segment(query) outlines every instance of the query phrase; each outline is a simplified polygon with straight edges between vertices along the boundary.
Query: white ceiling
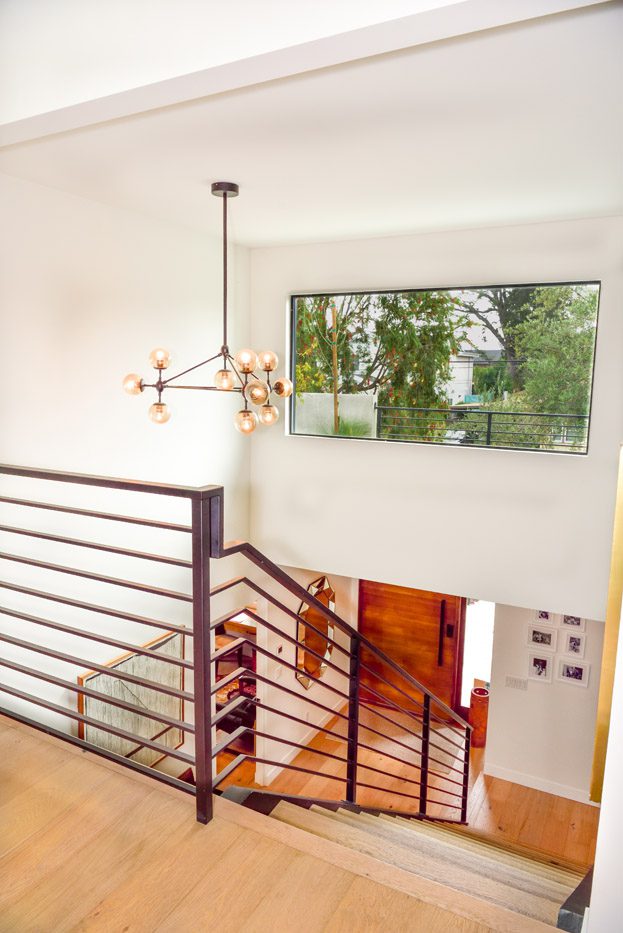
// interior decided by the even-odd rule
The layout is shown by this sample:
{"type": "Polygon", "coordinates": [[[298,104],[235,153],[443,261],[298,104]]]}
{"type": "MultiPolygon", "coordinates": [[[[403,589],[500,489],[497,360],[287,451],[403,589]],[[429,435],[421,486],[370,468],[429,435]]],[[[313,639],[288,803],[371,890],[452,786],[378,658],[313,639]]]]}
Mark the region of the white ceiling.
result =
{"type": "Polygon", "coordinates": [[[241,197],[232,208],[232,232],[239,243],[260,245],[379,235],[623,213],[623,57],[620,53],[623,30],[623,5],[616,2],[293,77],[8,148],[0,152],[0,171],[158,218],[217,233],[221,216],[209,192],[210,180],[229,179],[241,183],[241,197]]]}

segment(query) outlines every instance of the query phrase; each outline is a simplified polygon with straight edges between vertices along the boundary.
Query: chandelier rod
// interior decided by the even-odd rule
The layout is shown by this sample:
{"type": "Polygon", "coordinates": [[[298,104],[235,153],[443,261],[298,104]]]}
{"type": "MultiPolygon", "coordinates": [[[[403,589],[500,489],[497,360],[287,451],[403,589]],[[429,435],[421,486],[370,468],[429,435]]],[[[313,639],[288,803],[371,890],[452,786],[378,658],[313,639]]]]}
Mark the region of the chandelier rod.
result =
{"type": "Polygon", "coordinates": [[[227,338],[227,312],[228,290],[228,251],[227,238],[228,234],[227,225],[227,205],[228,195],[225,190],[223,193],[223,351],[227,352],[228,343],[227,338]]]}

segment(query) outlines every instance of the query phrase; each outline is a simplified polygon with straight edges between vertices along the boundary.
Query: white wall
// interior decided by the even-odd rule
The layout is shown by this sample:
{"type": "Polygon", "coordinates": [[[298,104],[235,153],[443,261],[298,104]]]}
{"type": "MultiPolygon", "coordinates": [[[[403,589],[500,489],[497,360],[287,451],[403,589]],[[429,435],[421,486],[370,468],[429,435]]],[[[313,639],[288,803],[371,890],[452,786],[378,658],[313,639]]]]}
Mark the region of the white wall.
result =
{"type": "Polygon", "coordinates": [[[529,649],[527,642],[527,628],[535,619],[535,611],[506,605],[496,605],[487,744],[485,751],[485,773],[543,791],[583,802],[589,802],[589,794],[604,626],[600,621],[586,620],[586,651],[584,660],[592,665],[587,688],[556,681],[557,663],[564,655],[562,650],[564,631],[559,628],[552,683],[529,680],[525,691],[506,686],[506,677],[527,678],[529,649]]]}
{"type": "Polygon", "coordinates": [[[602,288],[589,456],[467,449],[358,440],[288,436],[283,426],[253,437],[251,534],[254,542],[281,563],[296,566],[329,566],[336,573],[518,605],[539,605],[592,618],[604,618],[617,461],[623,417],[623,371],[620,362],[623,328],[620,301],[623,284],[620,256],[623,239],[622,218],[446,232],[428,235],[252,250],[252,342],[271,346],[286,356],[289,295],[294,292],[602,279],[602,288]]]}
{"type": "Polygon", "coordinates": [[[599,826],[595,859],[595,866],[588,927],[588,933],[619,933],[623,914],[623,888],[621,884],[621,836],[623,829],[623,796],[621,792],[623,779],[623,638],[619,638],[615,678],[612,700],[612,712],[606,761],[602,800],[602,815],[599,826]]]}
{"type": "MultiPolygon", "coordinates": [[[[190,485],[212,483],[225,485],[227,537],[247,536],[249,446],[231,424],[239,400],[198,393],[171,393],[172,421],[160,427],[146,417],[151,397],[130,398],[121,391],[122,377],[131,369],[148,375],[147,355],[154,345],[170,347],[179,370],[208,355],[221,344],[221,243],[215,240],[39,186],[0,175],[2,215],[11,221],[1,225],[0,325],[2,354],[0,373],[0,462],[190,485]]],[[[23,509],[2,505],[0,522],[143,550],[189,557],[188,536],[23,509]]],[[[1,560],[1,577],[92,602],[174,622],[190,622],[190,607],[181,603],[1,560]]],[[[189,592],[190,571],[146,561],[134,561],[2,533],[1,550],[189,592]]],[[[64,487],[1,476],[0,489],[3,493],[188,523],[189,503],[133,494],[64,487]]],[[[154,637],[155,631],[0,590],[0,604],[139,643],[154,637]]],[[[2,616],[0,630],[103,663],[122,652],[2,616]]],[[[233,276],[234,335],[246,331],[248,267],[246,251],[235,250],[233,276]]],[[[71,680],[84,669],[3,646],[3,654],[71,680]]],[[[39,683],[39,691],[55,701],[75,705],[75,696],[39,683]]],[[[213,562],[216,579],[233,570],[213,562]]],[[[2,670],[3,679],[16,684],[21,676],[2,670]]],[[[66,722],[52,715],[45,718],[62,727],[66,722]]],[[[25,688],[36,693],[31,680],[25,688]]],[[[0,703],[13,704],[2,695],[0,703]]]]}

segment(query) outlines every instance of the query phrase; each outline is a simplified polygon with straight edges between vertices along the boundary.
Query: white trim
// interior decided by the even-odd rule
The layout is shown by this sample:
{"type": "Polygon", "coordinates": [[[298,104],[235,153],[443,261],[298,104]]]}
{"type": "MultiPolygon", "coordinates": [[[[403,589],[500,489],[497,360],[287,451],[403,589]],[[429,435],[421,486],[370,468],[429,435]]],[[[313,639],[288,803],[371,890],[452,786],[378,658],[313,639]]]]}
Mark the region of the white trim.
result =
{"type": "Polygon", "coordinates": [[[460,0],[450,5],[243,59],[40,114],[0,126],[0,147],[12,145],[218,94],[392,52],[605,3],[615,0],[504,0],[460,0]]]}
{"type": "Polygon", "coordinates": [[[551,781],[545,780],[535,776],[515,771],[487,763],[484,769],[484,774],[561,797],[597,807],[600,805],[590,800],[588,791],[551,781]]]}

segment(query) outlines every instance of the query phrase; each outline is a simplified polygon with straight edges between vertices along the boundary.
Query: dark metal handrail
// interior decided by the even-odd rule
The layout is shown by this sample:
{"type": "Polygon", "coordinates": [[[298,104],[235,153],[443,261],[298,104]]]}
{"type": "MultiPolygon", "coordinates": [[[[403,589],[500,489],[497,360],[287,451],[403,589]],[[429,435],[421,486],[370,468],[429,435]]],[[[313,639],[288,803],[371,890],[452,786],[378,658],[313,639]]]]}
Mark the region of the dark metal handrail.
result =
{"type": "Polygon", "coordinates": [[[171,623],[118,608],[99,605],[10,580],[0,581],[1,589],[71,607],[75,611],[150,627],[164,634],[189,636],[193,658],[168,656],[119,636],[86,629],[0,605],[0,615],[121,649],[134,656],[152,656],[182,671],[193,669],[193,689],[180,688],[1,632],[0,643],[113,677],[142,688],[181,699],[193,707],[192,722],[115,697],[108,698],[87,686],[10,658],[0,658],[0,668],[66,689],[79,697],[97,699],[163,727],[147,736],[135,734],[8,684],[0,683],[0,692],[87,726],[108,732],[134,745],[125,757],[10,709],[0,708],[4,714],[195,795],[198,821],[211,820],[213,788],[221,786],[246,761],[324,778],[344,787],[346,801],[355,802],[360,791],[380,793],[418,802],[414,817],[458,821],[444,810],[460,811],[461,822],[466,820],[471,725],[398,664],[248,542],[223,543],[223,489],[217,486],[191,487],[148,483],[0,464],[0,474],[119,491],[153,494],[189,500],[190,525],[3,495],[0,503],[169,531],[191,533],[191,559],[141,551],[43,530],[0,523],[0,531],[45,542],[113,554],[120,559],[157,562],[193,573],[190,594],[13,553],[0,553],[0,559],[19,563],[38,571],[82,577],[87,580],[132,590],[152,598],[179,600],[192,606],[192,626],[171,623]],[[324,681],[320,701],[242,662],[243,653],[267,658],[274,667],[292,674],[299,670],[296,664],[245,636],[237,637],[215,652],[211,651],[212,634],[242,611],[257,625],[294,648],[303,647],[298,625],[303,624],[336,653],[332,660],[307,644],[305,650],[346,682],[344,690],[324,681]],[[278,735],[272,728],[241,724],[212,748],[212,731],[233,714],[242,715],[249,704],[304,727],[310,720],[242,694],[229,699],[214,715],[211,711],[213,696],[242,677],[276,688],[281,695],[302,701],[325,721],[312,729],[338,742],[343,755],[278,735]],[[292,635],[250,608],[232,610],[212,620],[210,600],[239,586],[248,586],[297,626],[292,635]],[[319,761],[317,769],[259,754],[238,754],[214,776],[212,762],[245,735],[279,743],[319,761]],[[224,558],[240,554],[280,587],[278,596],[244,574],[210,589],[210,558],[224,558]],[[139,749],[148,749],[195,767],[196,786],[133,760],[139,749]],[[340,634],[331,636],[304,619],[286,601],[293,597],[317,611],[340,634]],[[156,741],[174,729],[195,738],[194,754],[156,741]],[[364,672],[371,672],[370,656],[384,672],[374,671],[379,683],[392,691],[391,697],[360,681],[364,672]],[[404,767],[401,773],[369,763],[362,753],[377,754],[404,767]],[[232,671],[212,682],[212,666],[237,657],[232,671]],[[395,786],[372,783],[371,776],[380,775],[395,786]],[[409,726],[380,710],[384,709],[407,720],[409,726]],[[443,809],[437,816],[429,811],[433,803],[443,809]],[[332,764],[332,773],[322,768],[322,761],[332,764]],[[374,726],[361,717],[377,716],[374,726]],[[336,764],[345,770],[343,774],[333,774],[336,764]],[[437,729],[446,730],[439,745],[437,729]],[[383,750],[371,743],[380,738],[383,750]]]}

